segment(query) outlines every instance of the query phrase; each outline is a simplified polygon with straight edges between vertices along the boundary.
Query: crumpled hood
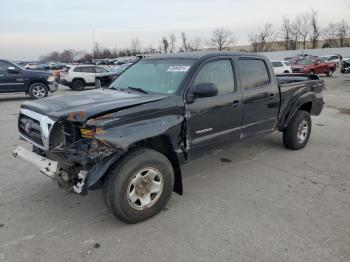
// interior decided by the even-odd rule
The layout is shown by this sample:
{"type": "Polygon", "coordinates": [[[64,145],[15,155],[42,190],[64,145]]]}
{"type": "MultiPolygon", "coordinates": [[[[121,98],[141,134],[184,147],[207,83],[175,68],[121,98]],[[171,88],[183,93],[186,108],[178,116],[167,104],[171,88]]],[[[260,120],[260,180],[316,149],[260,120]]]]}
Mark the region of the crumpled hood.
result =
{"type": "Polygon", "coordinates": [[[109,89],[98,89],[100,90],[83,91],[78,93],[51,97],[38,100],[30,101],[23,103],[20,107],[32,110],[45,115],[58,119],[60,119],[68,117],[77,121],[84,121],[93,116],[116,111],[123,109],[159,100],[166,98],[166,95],[154,94],[145,94],[130,92],[130,93],[109,89]]]}

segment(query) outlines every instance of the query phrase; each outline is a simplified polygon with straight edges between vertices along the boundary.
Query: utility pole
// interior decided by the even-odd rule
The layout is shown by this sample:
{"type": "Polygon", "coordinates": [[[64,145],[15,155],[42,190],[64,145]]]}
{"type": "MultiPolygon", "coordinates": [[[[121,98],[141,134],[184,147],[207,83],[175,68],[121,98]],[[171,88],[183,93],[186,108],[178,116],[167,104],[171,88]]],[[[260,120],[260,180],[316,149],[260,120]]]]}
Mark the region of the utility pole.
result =
{"type": "Polygon", "coordinates": [[[94,51],[95,41],[94,30],[92,30],[92,60],[94,57],[94,51]]]}

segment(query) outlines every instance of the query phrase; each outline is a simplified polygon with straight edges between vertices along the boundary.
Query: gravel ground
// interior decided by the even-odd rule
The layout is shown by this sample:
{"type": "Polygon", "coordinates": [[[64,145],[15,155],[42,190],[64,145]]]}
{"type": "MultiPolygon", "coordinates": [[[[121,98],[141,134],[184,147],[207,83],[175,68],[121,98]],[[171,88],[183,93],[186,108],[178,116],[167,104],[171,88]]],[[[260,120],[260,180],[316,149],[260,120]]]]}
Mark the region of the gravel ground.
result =
{"type": "MultiPolygon", "coordinates": [[[[174,194],[166,209],[150,220],[134,225],[127,225],[120,222],[107,212],[99,190],[91,192],[85,197],[66,193],[28,164],[12,157],[11,152],[18,145],[29,146],[18,138],[16,121],[20,104],[28,99],[21,94],[0,95],[1,138],[0,143],[1,182],[0,187],[0,261],[194,261],[263,261],[267,262],[298,261],[350,261],[350,76],[337,73],[331,78],[323,78],[328,86],[325,95],[327,105],[321,116],[313,118],[313,130],[308,146],[302,151],[287,151],[282,144],[281,134],[276,133],[239,144],[227,149],[194,161],[184,167],[184,196],[174,194]]],[[[55,95],[73,93],[68,89],[61,86],[55,95]]]]}

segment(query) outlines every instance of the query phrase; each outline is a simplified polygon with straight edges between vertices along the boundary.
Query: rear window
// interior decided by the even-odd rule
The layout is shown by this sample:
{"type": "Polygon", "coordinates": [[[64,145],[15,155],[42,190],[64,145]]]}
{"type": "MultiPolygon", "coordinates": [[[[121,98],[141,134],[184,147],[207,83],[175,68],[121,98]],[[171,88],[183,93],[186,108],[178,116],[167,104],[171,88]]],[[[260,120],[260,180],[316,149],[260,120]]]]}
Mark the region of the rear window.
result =
{"type": "Polygon", "coordinates": [[[275,67],[281,67],[284,65],[280,62],[271,62],[272,66],[275,67]]]}
{"type": "Polygon", "coordinates": [[[241,74],[241,84],[244,89],[248,89],[253,88],[260,87],[270,82],[270,80],[268,72],[266,65],[264,61],[259,59],[243,59],[239,61],[239,66],[241,74]]]}

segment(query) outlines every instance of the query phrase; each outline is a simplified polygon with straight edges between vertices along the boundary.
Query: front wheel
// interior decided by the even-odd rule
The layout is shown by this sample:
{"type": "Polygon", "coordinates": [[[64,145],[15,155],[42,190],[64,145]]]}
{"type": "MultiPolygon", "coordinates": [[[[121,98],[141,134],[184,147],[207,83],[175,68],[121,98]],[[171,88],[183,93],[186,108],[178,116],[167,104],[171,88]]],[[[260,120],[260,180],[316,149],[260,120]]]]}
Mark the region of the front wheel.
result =
{"type": "Polygon", "coordinates": [[[113,214],[122,221],[126,223],[135,223],[143,221],[155,215],[161,211],[170,199],[173,190],[174,178],[174,173],[172,165],[166,156],[156,151],[151,149],[139,149],[130,153],[123,159],[116,163],[105,179],[103,186],[103,192],[106,205],[113,214]]]}
{"type": "Polygon", "coordinates": [[[326,75],[329,77],[331,77],[333,74],[333,69],[331,68],[327,73],[326,75]]]}
{"type": "Polygon", "coordinates": [[[29,94],[32,98],[37,99],[43,98],[48,96],[48,88],[45,84],[39,83],[34,83],[30,85],[28,91],[29,94]]]}
{"type": "Polygon", "coordinates": [[[304,148],[308,142],[311,132],[311,126],[312,124],[310,114],[306,111],[300,110],[299,109],[291,120],[287,127],[283,132],[283,142],[286,148],[294,150],[296,150],[304,148]]]}

